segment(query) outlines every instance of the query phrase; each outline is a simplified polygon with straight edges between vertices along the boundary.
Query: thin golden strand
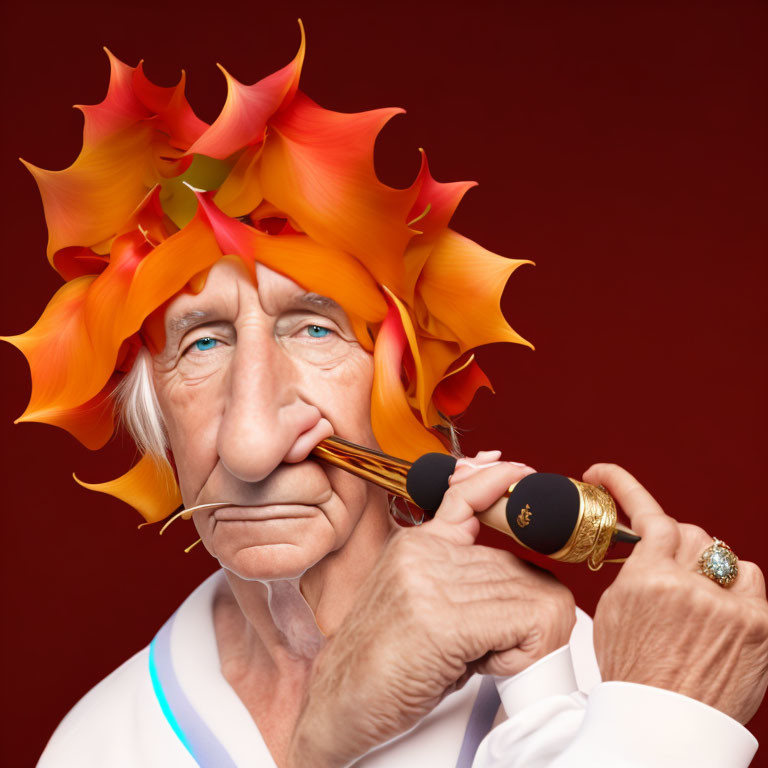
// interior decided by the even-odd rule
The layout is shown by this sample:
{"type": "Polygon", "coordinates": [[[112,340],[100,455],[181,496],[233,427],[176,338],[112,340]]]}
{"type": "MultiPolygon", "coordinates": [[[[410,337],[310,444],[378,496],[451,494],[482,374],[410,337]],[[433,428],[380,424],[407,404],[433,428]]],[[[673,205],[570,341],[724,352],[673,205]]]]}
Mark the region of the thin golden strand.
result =
{"type": "Polygon", "coordinates": [[[184,549],[184,553],[189,553],[196,545],[200,543],[202,539],[200,538],[197,540],[192,544],[184,549]]]}
{"type": "Polygon", "coordinates": [[[180,517],[186,520],[190,519],[193,512],[200,510],[211,509],[216,509],[228,506],[234,506],[229,502],[220,502],[216,503],[210,503],[202,504],[181,510],[172,517],[164,524],[159,533],[162,535],[165,530],[177,519],[180,517]]]}

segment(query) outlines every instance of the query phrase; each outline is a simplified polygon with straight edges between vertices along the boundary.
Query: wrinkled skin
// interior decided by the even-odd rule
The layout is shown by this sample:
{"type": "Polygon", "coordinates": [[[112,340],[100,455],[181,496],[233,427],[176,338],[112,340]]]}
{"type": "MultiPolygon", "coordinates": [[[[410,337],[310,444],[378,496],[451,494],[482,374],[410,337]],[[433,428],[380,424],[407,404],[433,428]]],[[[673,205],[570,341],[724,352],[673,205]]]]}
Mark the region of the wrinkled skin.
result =
{"type": "Polygon", "coordinates": [[[298,576],[348,540],[370,498],[369,486],[341,472],[332,472],[304,459],[321,439],[334,433],[375,447],[368,414],[372,371],[372,357],[357,344],[343,310],[332,304],[302,302],[305,294],[295,283],[259,265],[257,272],[259,291],[238,260],[222,260],[212,270],[200,295],[182,294],[166,310],[167,343],[164,352],[155,358],[155,384],[178,471],[180,488],[186,506],[225,500],[241,506],[195,515],[195,523],[207,549],[226,568],[245,579],[285,578],[298,576]],[[172,330],[186,314],[206,312],[211,316],[191,319],[196,325],[179,334],[172,330]],[[315,326],[329,329],[326,336],[312,337],[307,329],[315,326]]]}
{"type": "MultiPolygon", "coordinates": [[[[229,587],[216,597],[214,620],[222,671],[252,715],[278,765],[293,768],[311,764],[317,768],[346,765],[374,747],[406,731],[476,671],[512,675],[567,642],[575,618],[572,594],[550,575],[500,551],[475,545],[479,524],[473,513],[486,509],[512,483],[534,470],[500,460],[497,451],[460,461],[436,518],[420,528],[398,529],[389,517],[385,492],[307,457],[319,440],[332,433],[375,448],[369,417],[373,361],[357,343],[342,309],[306,294],[297,284],[257,264],[255,280],[236,259],[225,259],[214,267],[201,294],[181,294],[166,308],[167,346],[154,360],[154,378],[186,506],[227,500],[234,506],[195,514],[194,521],[206,548],[224,567],[229,587]],[[180,329],[185,317],[196,326],[180,329]]],[[[631,476],[613,465],[595,465],[584,475],[587,482],[606,485],[644,538],[600,601],[595,619],[595,643],[603,678],[643,683],[677,691],[714,705],[744,723],[752,716],[766,688],[768,620],[763,577],[755,565],[744,563],[736,584],[725,590],[696,573],[696,559],[711,540],[698,528],[676,524],[631,476]]]]}
{"type": "Polygon", "coordinates": [[[768,686],[768,606],[763,572],[753,563],[740,560],[738,578],[725,588],[698,573],[698,556],[712,544],[712,537],[697,526],[677,523],[630,474],[615,465],[597,464],[584,475],[585,481],[606,486],[630,517],[633,527],[642,539],[612,585],[602,594],[594,618],[594,642],[603,679],[641,683],[675,691],[709,704],[744,724],[755,714],[768,686]]]}
{"type": "MultiPolygon", "coordinates": [[[[186,506],[227,500],[238,506],[194,513],[195,524],[206,548],[224,566],[230,589],[217,598],[214,618],[223,672],[252,714],[279,765],[304,764],[309,750],[320,759],[319,712],[330,713],[346,761],[409,728],[477,668],[511,674],[566,642],[575,619],[571,593],[551,577],[503,552],[473,545],[479,525],[472,512],[485,508],[512,483],[533,470],[524,466],[494,462],[499,454],[486,454],[458,469],[437,519],[419,529],[401,530],[391,521],[385,492],[349,475],[306,458],[321,438],[333,433],[375,448],[369,416],[373,360],[357,343],[344,311],[325,300],[308,301],[304,291],[293,282],[258,264],[254,281],[237,259],[227,259],[214,266],[200,294],[181,294],[166,308],[166,349],[154,358],[154,379],[186,506]],[[371,726],[367,733],[351,724],[349,740],[338,731],[340,713],[323,700],[340,671],[358,693],[376,677],[382,686],[369,690],[360,712],[371,726]]],[[[357,699],[345,693],[342,703],[346,708],[357,699]]]]}
{"type": "Polygon", "coordinates": [[[434,708],[446,694],[461,686],[473,672],[512,675],[567,643],[576,617],[572,594],[546,571],[531,567],[509,553],[473,544],[480,525],[474,513],[488,508],[514,482],[528,472],[504,462],[469,474],[458,471],[435,519],[419,528],[401,531],[391,538],[376,567],[358,591],[358,606],[316,660],[315,669],[287,764],[299,768],[311,753],[313,766],[342,766],[381,743],[409,729],[434,708]]]}

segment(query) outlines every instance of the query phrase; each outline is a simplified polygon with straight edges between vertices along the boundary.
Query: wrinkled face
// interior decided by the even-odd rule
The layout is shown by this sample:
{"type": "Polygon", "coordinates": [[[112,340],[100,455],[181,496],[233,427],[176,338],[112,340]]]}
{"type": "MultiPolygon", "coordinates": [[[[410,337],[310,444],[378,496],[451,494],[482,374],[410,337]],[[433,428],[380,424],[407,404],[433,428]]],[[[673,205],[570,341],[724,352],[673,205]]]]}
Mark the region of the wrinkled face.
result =
{"type": "Polygon", "coordinates": [[[307,293],[292,281],[258,264],[255,282],[238,259],[222,259],[210,271],[205,287],[198,295],[180,294],[168,306],[165,317],[167,346],[154,360],[154,383],[169,435],[185,506],[224,501],[237,505],[212,512],[196,512],[194,520],[205,546],[222,565],[246,580],[295,577],[347,542],[373,494],[381,493],[346,473],[306,458],[321,438],[334,434],[375,448],[370,422],[370,397],[373,374],[373,357],[358,345],[344,310],[328,299],[307,293]]]}

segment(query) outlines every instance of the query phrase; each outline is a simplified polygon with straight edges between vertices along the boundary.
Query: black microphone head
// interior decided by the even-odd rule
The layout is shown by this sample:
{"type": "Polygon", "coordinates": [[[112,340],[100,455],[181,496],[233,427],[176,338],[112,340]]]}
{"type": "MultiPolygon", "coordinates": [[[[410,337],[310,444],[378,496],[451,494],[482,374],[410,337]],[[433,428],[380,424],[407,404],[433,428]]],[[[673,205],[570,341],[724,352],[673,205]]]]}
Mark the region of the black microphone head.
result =
{"type": "Polygon", "coordinates": [[[507,522],[514,535],[526,546],[535,551],[545,555],[550,555],[565,547],[578,522],[581,500],[578,489],[574,482],[565,476],[548,473],[536,473],[527,476],[517,483],[509,496],[506,507],[507,522]]]}
{"type": "Polygon", "coordinates": [[[406,480],[406,490],[415,503],[425,511],[434,513],[438,508],[446,491],[449,487],[449,479],[455,470],[456,458],[447,454],[437,453],[428,453],[418,458],[412,465],[408,472],[406,480]]]}

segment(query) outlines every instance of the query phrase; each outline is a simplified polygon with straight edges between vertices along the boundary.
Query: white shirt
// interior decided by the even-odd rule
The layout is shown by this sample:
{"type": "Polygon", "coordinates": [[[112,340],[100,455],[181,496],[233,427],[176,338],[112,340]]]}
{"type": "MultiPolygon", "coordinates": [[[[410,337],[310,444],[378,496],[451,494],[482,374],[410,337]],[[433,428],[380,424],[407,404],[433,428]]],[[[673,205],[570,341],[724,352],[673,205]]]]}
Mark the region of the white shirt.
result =
{"type": "MultiPolygon", "coordinates": [[[[356,768],[416,768],[454,766],[481,768],[561,766],[722,766],[746,768],[758,746],[754,738],[739,724],[718,711],[682,696],[650,687],[619,683],[601,683],[591,640],[591,620],[581,610],[570,643],[513,678],[493,678],[509,719],[505,721],[491,678],[475,676],[460,690],[448,696],[412,730],[372,751],[355,763],[356,768]],[[476,746],[495,720],[498,724],[486,737],[472,762],[476,746]]],[[[221,768],[275,768],[275,764],[251,715],[221,673],[213,620],[213,599],[224,572],[217,572],[194,591],[148,647],[143,649],[90,691],[63,719],[41,757],[37,768],[221,768]]]]}

